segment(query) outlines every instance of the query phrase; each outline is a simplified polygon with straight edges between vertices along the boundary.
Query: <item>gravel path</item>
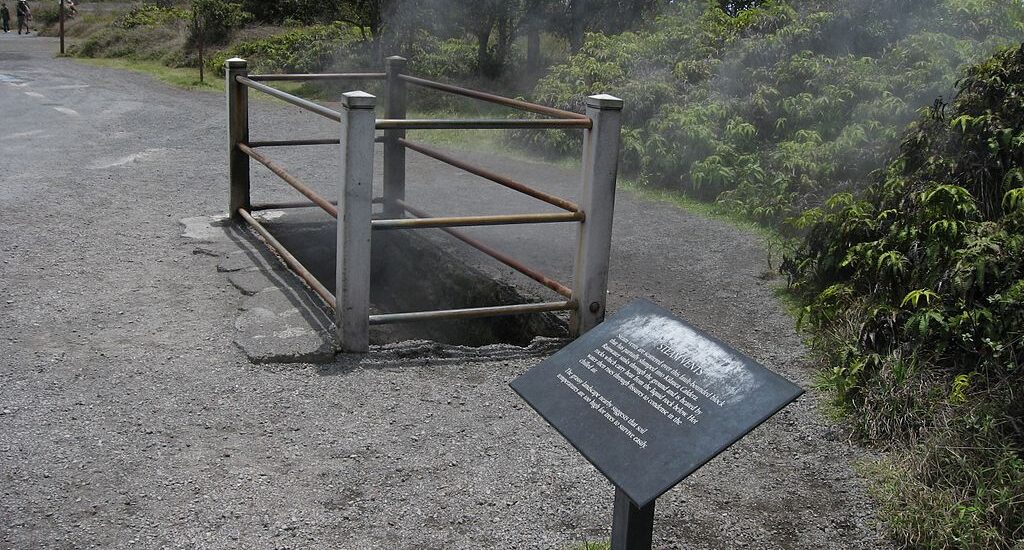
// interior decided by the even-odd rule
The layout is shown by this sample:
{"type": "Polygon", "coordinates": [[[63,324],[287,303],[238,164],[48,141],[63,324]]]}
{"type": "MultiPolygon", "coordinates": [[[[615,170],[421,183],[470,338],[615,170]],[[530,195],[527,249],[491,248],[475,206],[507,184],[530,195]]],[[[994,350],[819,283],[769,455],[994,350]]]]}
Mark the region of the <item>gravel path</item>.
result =
{"type": "MultiPolygon", "coordinates": [[[[0,144],[4,165],[0,185],[0,548],[562,548],[608,536],[612,490],[608,483],[508,389],[507,382],[539,361],[544,349],[493,348],[477,351],[412,344],[379,349],[369,357],[316,365],[251,365],[232,342],[241,297],[207,255],[181,236],[180,219],[217,213],[225,207],[224,112],[221,95],[174,90],[145,77],[52,58],[53,40],[0,36],[0,144]]],[[[887,549],[874,524],[873,507],[851,465],[870,457],[846,441],[819,413],[821,397],[812,391],[657,501],[656,548],[887,549]]],[[[612,311],[636,295],[649,297],[801,385],[813,384],[803,348],[775,297],[759,238],[727,225],[623,194],[618,205],[611,283],[612,311]]],[[[519,204],[475,192],[479,185],[410,154],[410,197],[440,213],[519,204]]],[[[555,274],[568,270],[559,247],[571,246],[541,233],[483,233],[555,274]]],[[[255,132],[329,136],[334,129],[279,104],[257,101],[255,132]]],[[[477,159],[530,181],[545,180],[554,192],[574,186],[573,176],[562,168],[473,154],[477,159]]],[[[311,165],[303,177],[330,176],[331,164],[311,165]]],[[[255,186],[269,189],[270,176],[258,175],[255,186]]]]}

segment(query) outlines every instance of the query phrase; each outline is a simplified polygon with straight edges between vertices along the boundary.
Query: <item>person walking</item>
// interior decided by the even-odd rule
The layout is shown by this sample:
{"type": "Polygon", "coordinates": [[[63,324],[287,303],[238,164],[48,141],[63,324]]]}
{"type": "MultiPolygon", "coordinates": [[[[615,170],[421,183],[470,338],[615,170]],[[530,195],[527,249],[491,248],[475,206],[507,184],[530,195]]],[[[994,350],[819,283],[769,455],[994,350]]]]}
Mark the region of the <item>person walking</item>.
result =
{"type": "Polygon", "coordinates": [[[22,28],[24,27],[26,35],[30,33],[28,22],[31,18],[31,11],[26,0],[19,0],[16,8],[16,12],[18,23],[18,35],[22,34],[22,28]]]}
{"type": "Polygon", "coordinates": [[[2,29],[4,33],[9,32],[10,13],[5,1],[0,4],[0,23],[2,23],[2,29]]]}

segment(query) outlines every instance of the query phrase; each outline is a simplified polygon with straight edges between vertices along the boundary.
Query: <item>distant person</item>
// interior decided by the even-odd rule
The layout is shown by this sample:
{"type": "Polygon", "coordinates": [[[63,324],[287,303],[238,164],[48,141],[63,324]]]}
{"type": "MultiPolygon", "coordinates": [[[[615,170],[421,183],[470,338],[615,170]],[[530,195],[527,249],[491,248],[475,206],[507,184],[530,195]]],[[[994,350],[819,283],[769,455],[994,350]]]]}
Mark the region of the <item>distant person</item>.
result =
{"type": "Polygon", "coordinates": [[[10,14],[9,10],[5,2],[0,3],[0,23],[2,23],[2,28],[4,33],[9,32],[10,14]]]}
{"type": "Polygon", "coordinates": [[[31,11],[26,0],[19,0],[16,10],[18,25],[18,35],[22,34],[22,28],[24,27],[26,35],[30,33],[28,22],[31,18],[31,11]]]}

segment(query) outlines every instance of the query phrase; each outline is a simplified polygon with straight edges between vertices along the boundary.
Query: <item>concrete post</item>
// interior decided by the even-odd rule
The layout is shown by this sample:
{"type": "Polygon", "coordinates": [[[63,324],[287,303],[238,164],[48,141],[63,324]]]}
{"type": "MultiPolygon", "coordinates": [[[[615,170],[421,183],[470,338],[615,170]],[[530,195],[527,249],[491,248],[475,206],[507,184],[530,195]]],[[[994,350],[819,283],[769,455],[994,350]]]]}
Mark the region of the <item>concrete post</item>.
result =
{"type": "Polygon", "coordinates": [[[226,91],[228,118],[229,148],[229,178],[230,184],[229,215],[234,220],[240,220],[238,208],[250,209],[250,178],[249,157],[236,147],[239,142],[247,142],[249,138],[248,101],[248,88],[236,82],[235,76],[248,76],[246,59],[232,58],[226,61],[226,91]]]}
{"type": "MultiPolygon", "coordinates": [[[[383,214],[385,218],[392,219],[404,217],[404,210],[395,200],[405,200],[405,184],[406,150],[397,140],[406,136],[405,129],[390,129],[384,131],[383,164],[383,214]]],[[[406,83],[399,76],[405,71],[406,59],[399,56],[392,56],[385,59],[386,75],[386,96],[385,117],[389,119],[405,119],[407,114],[406,83]]]]}
{"type": "Polygon", "coordinates": [[[372,183],[374,159],[375,113],[376,97],[361,91],[343,93],[340,138],[342,179],[338,191],[337,245],[336,260],[336,308],[335,317],[338,345],[342,352],[364,353],[369,349],[369,316],[372,192],[372,183]]]}
{"type": "Polygon", "coordinates": [[[578,303],[577,309],[573,311],[570,321],[570,335],[577,338],[604,320],[605,312],[609,262],[620,136],[620,123],[623,100],[609,95],[603,94],[588,97],[586,112],[593,122],[592,128],[585,132],[582,161],[582,180],[579,203],[585,214],[585,220],[579,226],[573,281],[573,297],[578,303]]]}

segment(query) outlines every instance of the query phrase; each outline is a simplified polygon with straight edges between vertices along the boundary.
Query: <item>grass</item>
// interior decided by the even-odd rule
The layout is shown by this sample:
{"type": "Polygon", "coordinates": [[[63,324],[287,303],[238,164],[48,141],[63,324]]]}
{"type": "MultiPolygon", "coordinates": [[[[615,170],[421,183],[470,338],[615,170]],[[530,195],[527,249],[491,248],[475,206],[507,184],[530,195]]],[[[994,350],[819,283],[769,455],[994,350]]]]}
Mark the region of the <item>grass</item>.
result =
{"type": "Polygon", "coordinates": [[[688,196],[679,191],[652,186],[636,180],[625,178],[619,178],[619,189],[624,189],[645,200],[668,203],[673,205],[680,209],[711,219],[721,221],[742,229],[753,232],[764,238],[773,247],[781,246],[784,241],[784,237],[776,231],[752,221],[747,218],[716,203],[703,202],[688,196]]]}
{"type": "Polygon", "coordinates": [[[223,93],[223,79],[214,75],[207,75],[205,82],[199,82],[197,68],[171,68],[154,61],[142,61],[120,58],[73,58],[79,62],[93,66],[125,70],[150,75],[161,81],[174,86],[190,90],[223,93]]]}
{"type": "Polygon", "coordinates": [[[586,541],[570,545],[565,548],[565,550],[611,550],[611,545],[610,541],[604,540],[602,541],[586,541]]]}

